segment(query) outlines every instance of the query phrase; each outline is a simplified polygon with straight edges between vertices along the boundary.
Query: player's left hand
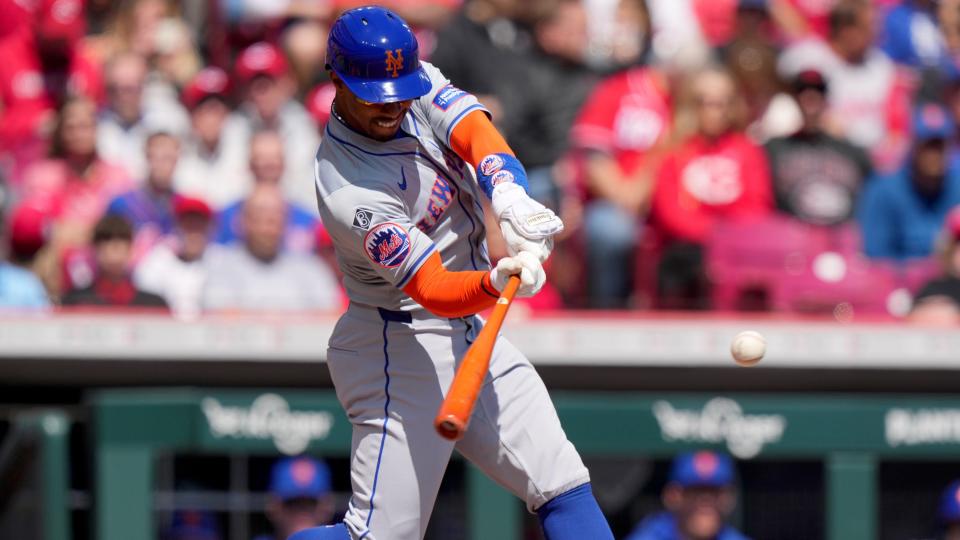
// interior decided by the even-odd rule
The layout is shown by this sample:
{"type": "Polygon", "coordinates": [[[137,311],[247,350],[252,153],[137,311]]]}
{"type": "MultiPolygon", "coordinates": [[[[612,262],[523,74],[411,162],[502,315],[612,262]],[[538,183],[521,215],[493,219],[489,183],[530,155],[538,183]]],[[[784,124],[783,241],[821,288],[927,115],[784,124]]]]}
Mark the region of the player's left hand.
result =
{"type": "Polygon", "coordinates": [[[536,255],[523,251],[514,256],[501,258],[490,274],[491,283],[498,291],[502,292],[506,286],[508,278],[512,275],[519,275],[521,282],[517,292],[517,297],[531,297],[537,294],[545,284],[546,275],[541,263],[536,255]]]}
{"type": "Polygon", "coordinates": [[[522,187],[514,183],[503,183],[494,187],[491,201],[493,210],[497,218],[507,246],[508,253],[513,257],[524,251],[533,254],[542,262],[548,258],[553,247],[553,236],[563,231],[564,226],[562,220],[551,210],[529,196],[522,187]]]}

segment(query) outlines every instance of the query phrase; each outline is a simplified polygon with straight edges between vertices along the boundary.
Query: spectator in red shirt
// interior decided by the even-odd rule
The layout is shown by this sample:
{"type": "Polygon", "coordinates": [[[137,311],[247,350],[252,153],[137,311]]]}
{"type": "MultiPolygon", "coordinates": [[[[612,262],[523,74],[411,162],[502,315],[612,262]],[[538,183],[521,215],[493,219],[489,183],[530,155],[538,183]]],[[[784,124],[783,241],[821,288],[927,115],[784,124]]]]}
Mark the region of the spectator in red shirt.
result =
{"type": "Polygon", "coordinates": [[[122,167],[103,160],[98,153],[96,143],[95,104],[86,98],[74,98],[67,101],[60,110],[53,136],[50,158],[36,163],[25,172],[22,194],[24,200],[45,211],[56,220],[55,243],[73,245],[86,242],[93,225],[102,214],[113,197],[132,188],[132,182],[122,167]]]}
{"type": "Polygon", "coordinates": [[[571,135],[572,146],[582,165],[582,189],[585,200],[584,231],[587,247],[587,292],[591,306],[604,308],[625,307],[631,288],[632,255],[638,239],[639,224],[646,219],[656,171],[659,166],[672,121],[672,107],[666,78],[657,71],[647,67],[637,67],[612,76],[599,84],[587,101],[574,125],[571,135]]]}
{"type": "Polygon", "coordinates": [[[102,83],[98,65],[87,55],[81,44],[85,26],[82,0],[42,0],[33,15],[31,23],[22,25],[0,43],[0,121],[0,153],[9,153],[15,162],[12,175],[16,178],[28,162],[40,158],[54,123],[55,111],[68,96],[82,95],[97,100],[102,94],[102,83]]]}
{"type": "Polygon", "coordinates": [[[762,149],[750,140],[739,128],[742,105],[738,99],[738,91],[732,78],[726,71],[710,69],[697,74],[691,84],[696,131],[666,158],[659,172],[652,204],[652,223],[666,243],[660,269],[660,294],[667,307],[702,307],[705,294],[702,270],[702,248],[715,222],[722,219],[768,214],[772,208],[770,177],[766,157],[762,149]]]}
{"type": "Polygon", "coordinates": [[[72,289],[66,293],[62,299],[62,304],[66,306],[96,306],[156,308],[167,309],[167,304],[160,296],[142,291],[135,287],[129,273],[132,251],[132,227],[124,218],[113,214],[108,214],[97,223],[93,232],[93,243],[96,268],[96,273],[93,283],[88,287],[72,289]]]}

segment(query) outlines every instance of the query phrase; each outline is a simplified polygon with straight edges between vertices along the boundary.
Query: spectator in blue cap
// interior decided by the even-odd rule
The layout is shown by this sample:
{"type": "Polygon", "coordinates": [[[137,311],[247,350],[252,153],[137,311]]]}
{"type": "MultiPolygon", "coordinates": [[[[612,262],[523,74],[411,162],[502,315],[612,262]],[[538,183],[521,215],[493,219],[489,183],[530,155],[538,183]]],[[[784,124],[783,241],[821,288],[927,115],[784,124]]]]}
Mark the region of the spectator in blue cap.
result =
{"type": "Polygon", "coordinates": [[[914,113],[914,147],[905,166],[895,173],[874,178],[866,185],[858,213],[862,230],[865,254],[872,258],[902,262],[909,259],[928,257],[933,252],[934,242],[950,209],[960,203],[960,163],[951,163],[947,150],[948,142],[954,137],[955,127],[946,109],[939,104],[928,103],[919,105],[914,113]]]}
{"type": "Polygon", "coordinates": [[[162,535],[163,540],[221,540],[222,537],[215,516],[210,512],[195,510],[177,510],[173,515],[171,527],[162,535]]]}
{"type": "Polygon", "coordinates": [[[329,469],[324,462],[305,456],[282,459],[273,466],[269,488],[270,494],[266,509],[267,516],[274,528],[274,534],[257,537],[255,540],[285,540],[290,536],[302,530],[328,523],[333,514],[330,473],[329,469]]]}
{"type": "Polygon", "coordinates": [[[662,500],[666,510],[647,518],[628,536],[626,540],[748,540],[745,536],[724,522],[737,504],[734,488],[734,466],[730,457],[711,451],[698,451],[679,455],[674,459],[668,482],[662,493],[662,500]]]}
{"type": "Polygon", "coordinates": [[[943,527],[943,540],[960,540],[960,479],[954,481],[946,487],[942,494],[938,511],[938,517],[943,527]]]}

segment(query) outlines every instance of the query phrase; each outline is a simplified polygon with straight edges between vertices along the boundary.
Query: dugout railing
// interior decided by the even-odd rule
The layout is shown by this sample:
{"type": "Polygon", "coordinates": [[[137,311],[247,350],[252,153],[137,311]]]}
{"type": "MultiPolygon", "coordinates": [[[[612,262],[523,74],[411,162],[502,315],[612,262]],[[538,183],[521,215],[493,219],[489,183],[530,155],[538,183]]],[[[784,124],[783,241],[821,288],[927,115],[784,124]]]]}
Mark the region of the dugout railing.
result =
{"type": "Polygon", "coordinates": [[[69,497],[69,433],[71,421],[63,411],[43,409],[21,412],[13,417],[10,429],[0,449],[0,518],[0,530],[9,538],[27,538],[39,540],[71,540],[69,497]]]}
{"type": "MultiPolygon", "coordinates": [[[[878,537],[878,479],[881,460],[955,460],[960,453],[960,400],[881,395],[858,397],[833,395],[689,394],[620,394],[558,393],[554,399],[567,433],[585,456],[612,458],[637,455],[665,458],[687,449],[711,447],[727,451],[741,460],[797,459],[822,461],[824,474],[825,536],[828,540],[872,540],[878,537]]],[[[304,452],[322,456],[345,456],[349,451],[351,429],[332,392],[181,389],[99,391],[91,399],[94,427],[96,540],[121,540],[155,537],[156,526],[154,518],[155,459],[162,453],[179,452],[222,454],[293,454],[304,452]]],[[[520,540],[523,509],[516,500],[471,467],[466,472],[467,528],[472,540],[520,540]]]]}

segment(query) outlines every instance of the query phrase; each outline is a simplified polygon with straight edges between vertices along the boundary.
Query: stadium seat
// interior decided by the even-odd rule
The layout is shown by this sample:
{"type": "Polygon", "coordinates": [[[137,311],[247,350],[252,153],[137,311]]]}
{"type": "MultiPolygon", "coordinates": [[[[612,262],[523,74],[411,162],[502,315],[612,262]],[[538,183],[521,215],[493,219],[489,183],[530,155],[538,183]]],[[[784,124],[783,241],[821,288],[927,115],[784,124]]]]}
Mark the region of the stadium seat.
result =
{"type": "Polygon", "coordinates": [[[814,255],[796,272],[786,273],[776,282],[772,292],[772,302],[775,309],[788,312],[825,315],[832,314],[839,320],[848,322],[856,315],[887,316],[896,310],[894,294],[902,288],[898,270],[894,265],[870,261],[859,254],[845,254],[835,251],[824,251],[814,255]]]}
{"type": "MultiPolygon", "coordinates": [[[[713,307],[719,310],[737,310],[745,307],[745,299],[758,297],[769,299],[773,289],[786,275],[800,274],[810,265],[814,255],[826,250],[829,245],[829,237],[824,229],[816,228],[782,215],[774,215],[769,217],[734,220],[717,223],[706,247],[705,260],[707,275],[711,283],[713,307]]],[[[772,308],[766,300],[766,306],[749,306],[772,308]]]]}

